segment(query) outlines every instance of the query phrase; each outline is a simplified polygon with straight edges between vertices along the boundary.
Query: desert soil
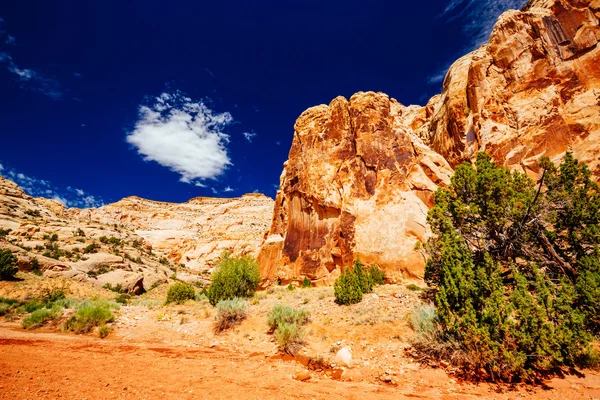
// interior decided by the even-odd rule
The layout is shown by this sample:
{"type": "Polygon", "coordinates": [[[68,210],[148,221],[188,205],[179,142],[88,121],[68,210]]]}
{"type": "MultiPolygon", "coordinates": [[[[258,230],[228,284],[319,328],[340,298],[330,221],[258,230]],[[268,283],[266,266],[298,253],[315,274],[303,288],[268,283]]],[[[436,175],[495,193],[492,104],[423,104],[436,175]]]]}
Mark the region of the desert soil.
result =
{"type": "MultiPolygon", "coordinates": [[[[201,398],[266,399],[274,398],[325,399],[398,399],[409,398],[454,399],[484,398],[488,399],[600,399],[600,372],[590,371],[550,379],[541,386],[518,385],[514,387],[464,382],[441,369],[421,365],[404,352],[414,334],[407,323],[410,310],[420,301],[418,293],[406,289],[406,285],[387,285],[376,288],[375,293],[367,295],[361,304],[342,308],[334,303],[332,288],[297,289],[291,292],[281,286],[258,294],[251,303],[248,319],[229,331],[217,335],[213,330],[215,310],[206,301],[190,302],[180,306],[163,306],[165,288],[158,288],[117,311],[112,333],[105,340],[93,335],[86,336],[61,333],[57,326],[47,326],[34,331],[23,331],[18,321],[0,320],[0,399],[193,399],[201,398]],[[306,327],[306,346],[296,359],[281,356],[265,322],[268,310],[277,302],[305,308],[311,312],[311,321],[306,327]],[[352,349],[353,363],[350,369],[335,364],[335,352],[345,345],[352,349]],[[307,362],[318,358],[331,367],[323,368],[307,362]]],[[[33,279],[17,284],[0,284],[0,295],[24,293],[32,289],[33,279]]],[[[71,291],[85,295],[86,288],[74,284],[71,291]]],[[[103,297],[114,296],[108,291],[103,297]]]]}

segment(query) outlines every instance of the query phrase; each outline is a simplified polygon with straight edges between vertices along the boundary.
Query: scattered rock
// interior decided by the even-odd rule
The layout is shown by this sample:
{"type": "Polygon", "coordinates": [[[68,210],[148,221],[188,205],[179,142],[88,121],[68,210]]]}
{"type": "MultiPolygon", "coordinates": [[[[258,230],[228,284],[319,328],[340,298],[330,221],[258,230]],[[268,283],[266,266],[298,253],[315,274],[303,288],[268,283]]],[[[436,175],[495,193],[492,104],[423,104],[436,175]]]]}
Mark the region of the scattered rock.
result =
{"type": "Polygon", "coordinates": [[[335,363],[339,365],[343,365],[349,367],[353,366],[352,365],[352,356],[351,349],[347,346],[344,347],[338,351],[335,357],[335,363]]]}

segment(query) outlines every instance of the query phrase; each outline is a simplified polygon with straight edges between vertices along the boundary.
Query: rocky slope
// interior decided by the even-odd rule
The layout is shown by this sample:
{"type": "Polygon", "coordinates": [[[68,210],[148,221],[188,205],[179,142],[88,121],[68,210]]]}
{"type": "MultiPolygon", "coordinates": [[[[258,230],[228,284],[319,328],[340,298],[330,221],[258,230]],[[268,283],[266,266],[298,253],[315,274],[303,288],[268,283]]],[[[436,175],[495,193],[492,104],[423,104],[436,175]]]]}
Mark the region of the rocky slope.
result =
{"type": "Polygon", "coordinates": [[[238,198],[229,199],[198,197],[181,204],[159,202],[133,197],[126,198],[118,202],[95,209],[69,210],[69,214],[79,219],[130,228],[152,245],[154,250],[166,255],[169,260],[176,264],[183,263],[189,268],[197,270],[209,269],[225,250],[238,254],[248,254],[256,257],[265,232],[268,228],[273,208],[273,200],[261,194],[248,194],[238,198]]]}
{"type": "Polygon", "coordinates": [[[132,197],[97,209],[67,209],[56,201],[28,196],[15,183],[0,176],[0,248],[8,248],[18,257],[20,270],[37,270],[47,276],[67,278],[115,288],[134,293],[145,291],[160,283],[168,281],[175,273],[178,279],[191,282],[204,281],[214,262],[225,249],[237,254],[255,254],[269,222],[274,201],[262,195],[247,195],[237,199],[196,198],[184,204],[162,203],[132,197]]]}
{"type": "Polygon", "coordinates": [[[492,33],[488,44],[458,60],[448,71],[441,94],[433,97],[425,107],[402,105],[384,94],[358,93],[349,100],[339,97],[329,104],[310,108],[296,122],[292,147],[282,175],[271,228],[259,257],[263,274],[268,279],[299,280],[306,276],[319,283],[331,283],[356,256],[382,266],[391,281],[406,275],[421,275],[425,261],[417,246],[429,235],[425,216],[436,188],[447,183],[453,167],[462,162],[473,159],[479,151],[488,151],[500,164],[537,176],[536,160],[545,155],[557,161],[568,150],[590,165],[596,178],[600,176],[600,25],[600,0],[531,0],[522,11],[509,11],[501,16],[492,33]]]}

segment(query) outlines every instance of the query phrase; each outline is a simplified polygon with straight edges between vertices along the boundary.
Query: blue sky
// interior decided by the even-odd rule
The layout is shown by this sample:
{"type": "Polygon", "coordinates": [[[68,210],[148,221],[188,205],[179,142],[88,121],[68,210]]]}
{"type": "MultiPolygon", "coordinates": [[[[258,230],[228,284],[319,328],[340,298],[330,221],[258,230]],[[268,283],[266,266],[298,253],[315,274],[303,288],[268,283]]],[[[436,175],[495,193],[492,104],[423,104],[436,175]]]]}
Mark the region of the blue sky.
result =
{"type": "Polygon", "coordinates": [[[96,206],[133,195],[157,200],[181,202],[197,196],[235,197],[255,190],[273,197],[292,141],[294,120],[308,107],[328,102],[338,95],[349,96],[358,91],[384,91],[404,104],[424,104],[430,96],[439,93],[445,72],[452,61],[485,42],[500,12],[525,5],[523,0],[460,0],[423,2],[373,1],[170,1],[84,1],[2,0],[0,10],[0,173],[22,185],[30,194],[56,198],[70,206],[96,206]]]}

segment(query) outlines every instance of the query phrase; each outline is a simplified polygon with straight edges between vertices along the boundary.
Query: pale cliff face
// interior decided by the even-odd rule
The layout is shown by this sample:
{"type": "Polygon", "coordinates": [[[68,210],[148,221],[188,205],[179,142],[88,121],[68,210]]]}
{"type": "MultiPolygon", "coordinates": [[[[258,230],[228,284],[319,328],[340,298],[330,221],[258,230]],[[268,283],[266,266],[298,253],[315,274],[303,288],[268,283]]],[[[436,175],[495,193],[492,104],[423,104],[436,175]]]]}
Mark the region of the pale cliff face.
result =
{"type": "Polygon", "coordinates": [[[328,106],[313,107],[301,115],[296,123],[293,144],[282,175],[271,228],[259,257],[263,274],[268,279],[298,280],[306,276],[320,283],[331,283],[356,256],[381,265],[393,281],[404,274],[421,275],[425,260],[415,245],[429,236],[425,213],[432,204],[432,195],[438,186],[447,184],[453,167],[464,161],[473,160],[479,151],[488,151],[499,164],[536,176],[537,160],[544,155],[558,162],[567,150],[590,165],[596,177],[600,176],[600,31],[600,0],[533,0],[521,11],[510,11],[501,16],[491,35],[489,44],[458,60],[448,71],[441,94],[433,97],[425,107],[405,107],[383,94],[358,93],[349,100],[337,98],[328,106]]]}

